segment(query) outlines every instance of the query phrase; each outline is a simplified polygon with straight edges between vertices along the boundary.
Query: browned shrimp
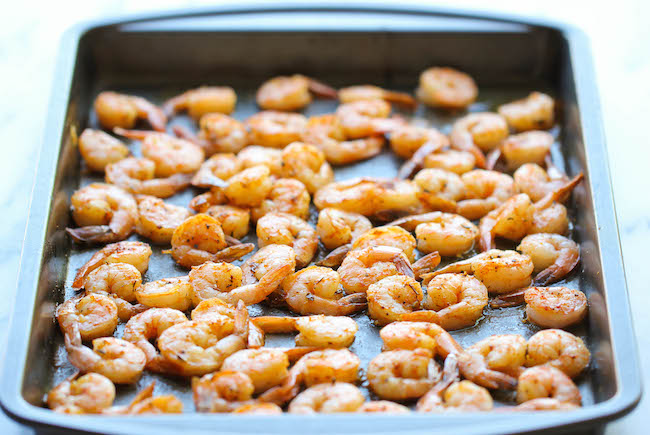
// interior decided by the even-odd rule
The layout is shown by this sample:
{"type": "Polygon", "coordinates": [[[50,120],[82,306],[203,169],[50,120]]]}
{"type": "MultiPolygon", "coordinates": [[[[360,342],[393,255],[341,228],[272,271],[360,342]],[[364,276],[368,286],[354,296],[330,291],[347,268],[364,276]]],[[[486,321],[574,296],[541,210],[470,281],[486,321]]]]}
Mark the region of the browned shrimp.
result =
{"type": "Polygon", "coordinates": [[[391,91],[372,85],[357,85],[343,88],[338,91],[339,100],[343,103],[347,103],[362,100],[370,100],[381,99],[402,106],[407,109],[414,110],[417,106],[416,100],[409,94],[402,92],[391,91]]]}
{"type": "Polygon", "coordinates": [[[189,90],[181,94],[170,99],[164,103],[163,108],[167,114],[171,115],[182,110],[187,110],[189,115],[196,120],[209,113],[217,113],[230,114],[234,109],[237,99],[235,92],[231,87],[203,86],[198,88],[189,90]]]}
{"type": "Polygon", "coordinates": [[[416,95],[419,100],[428,105],[434,107],[439,107],[447,109],[464,109],[476,100],[478,93],[478,89],[473,79],[465,73],[448,67],[432,67],[421,73],[419,87],[416,91],[416,95]]]}
{"type": "Polygon", "coordinates": [[[258,90],[256,96],[257,103],[262,109],[288,111],[300,110],[310,104],[312,100],[312,93],[322,97],[331,98],[337,98],[337,91],[322,83],[311,78],[297,74],[292,76],[281,76],[270,79],[262,84],[258,90]]]}
{"type": "Polygon", "coordinates": [[[126,263],[134,266],[143,274],[147,271],[150,257],[152,253],[151,247],[146,243],[131,241],[126,241],[107,245],[92,256],[90,260],[86,263],[78,270],[72,285],[73,289],[79,289],[83,287],[85,277],[94,270],[105,264],[116,263],[126,263]]]}
{"type": "Polygon", "coordinates": [[[146,119],[156,131],[165,131],[167,119],[163,111],[159,108],[142,97],[133,96],[121,94],[109,91],[99,93],[94,103],[94,108],[100,123],[105,129],[112,129],[115,127],[130,128],[134,127],[138,119],[146,119]]]}

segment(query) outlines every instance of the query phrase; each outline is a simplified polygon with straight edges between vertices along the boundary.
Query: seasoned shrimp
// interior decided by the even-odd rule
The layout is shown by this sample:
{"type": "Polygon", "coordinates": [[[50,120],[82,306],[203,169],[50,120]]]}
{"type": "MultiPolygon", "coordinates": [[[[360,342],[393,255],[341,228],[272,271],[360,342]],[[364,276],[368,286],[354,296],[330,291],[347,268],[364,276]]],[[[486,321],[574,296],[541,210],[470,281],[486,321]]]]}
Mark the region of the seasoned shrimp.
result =
{"type": "Polygon", "coordinates": [[[357,409],[357,412],[364,413],[376,413],[395,414],[399,414],[410,413],[410,409],[403,405],[390,401],[378,400],[374,401],[365,402],[361,407],[357,409]]]}
{"type": "Polygon", "coordinates": [[[358,139],[388,132],[403,124],[402,120],[393,119],[389,119],[391,108],[390,104],[386,101],[374,99],[376,100],[360,100],[348,103],[344,103],[339,106],[336,111],[336,115],[340,120],[345,136],[350,139],[358,139]]]}
{"type": "Polygon", "coordinates": [[[262,200],[260,205],[251,209],[251,217],[255,222],[267,214],[272,213],[277,213],[290,214],[302,219],[307,219],[309,215],[310,196],[306,187],[302,182],[296,179],[286,178],[281,178],[274,181],[271,189],[266,198],[262,200]]]}
{"type": "Polygon", "coordinates": [[[100,123],[105,129],[112,129],[115,127],[130,128],[134,127],[138,119],[146,119],[156,131],[165,131],[167,119],[163,111],[153,104],[141,97],[126,95],[108,91],[100,93],[94,101],[94,108],[100,123]]]}
{"type": "MultiPolygon", "coordinates": [[[[198,303],[191,313],[191,320],[200,321],[211,321],[215,320],[219,322],[223,321],[226,317],[234,320],[237,315],[237,309],[232,305],[217,298],[212,298],[206,299],[198,303]]],[[[259,348],[265,345],[265,332],[249,320],[248,329],[248,339],[247,344],[248,348],[259,348]]]]}
{"type": "Polygon", "coordinates": [[[144,157],[151,160],[155,163],[155,176],[160,178],[169,177],[175,174],[196,172],[200,167],[204,160],[205,154],[202,148],[192,142],[163,133],[147,131],[129,130],[115,128],[115,133],[128,138],[142,141],[141,150],[144,157]]]}
{"type": "Polygon", "coordinates": [[[251,379],[247,374],[236,371],[223,371],[207,374],[199,378],[192,378],[193,399],[197,412],[230,412],[242,406],[254,403],[252,398],[254,390],[254,386],[251,379]]]}
{"type": "Polygon", "coordinates": [[[136,197],[139,215],[136,227],[136,232],[140,235],[148,239],[157,244],[169,244],[176,228],[192,215],[192,212],[185,207],[169,204],[158,198],[144,195],[140,195],[136,197]]]}
{"type": "Polygon", "coordinates": [[[531,164],[542,165],[549,154],[550,150],[555,138],[549,133],[544,131],[530,131],[510,136],[504,141],[499,149],[495,150],[488,158],[490,164],[495,163],[501,155],[504,157],[508,170],[513,171],[526,164],[531,164]]]}
{"type": "Polygon", "coordinates": [[[289,113],[274,111],[263,111],[255,114],[248,118],[245,124],[249,131],[249,143],[274,148],[282,148],[293,142],[300,141],[307,124],[307,120],[305,116],[297,113],[289,113]]]}
{"type": "Polygon", "coordinates": [[[260,165],[248,168],[231,177],[227,182],[224,193],[227,198],[233,205],[243,207],[252,207],[259,206],[272,190],[273,184],[270,177],[270,170],[265,166],[260,165]]]}
{"type": "Polygon", "coordinates": [[[345,258],[338,271],[340,275],[342,285],[347,293],[365,293],[369,286],[379,281],[384,278],[395,275],[402,275],[413,277],[413,271],[410,262],[408,258],[401,249],[387,246],[375,246],[351,251],[345,258]]]}
{"type": "Polygon", "coordinates": [[[433,395],[428,394],[418,401],[417,411],[422,412],[447,412],[451,411],[470,412],[490,411],[493,407],[493,400],[488,390],[468,380],[461,380],[463,381],[453,383],[441,393],[433,395]]]}
{"type": "Polygon", "coordinates": [[[80,227],[75,229],[67,228],[66,230],[76,242],[100,243],[116,242],[126,239],[134,230],[138,214],[136,201],[131,194],[119,187],[101,183],[93,183],[78,190],[71,196],[71,208],[74,221],[80,227]]]}
{"type": "Polygon", "coordinates": [[[499,147],[509,134],[507,122],[503,117],[497,114],[488,112],[482,112],[480,113],[472,113],[460,119],[454,123],[450,136],[451,145],[454,149],[472,152],[477,158],[477,162],[481,156],[474,151],[477,146],[481,152],[486,152],[499,147]]]}
{"type": "Polygon", "coordinates": [[[264,316],[256,318],[252,321],[267,333],[288,333],[296,331],[299,333],[295,338],[295,342],[296,346],[312,346],[326,348],[336,348],[349,347],[354,341],[356,332],[358,331],[358,324],[353,319],[343,316],[336,316],[314,315],[313,316],[297,317],[284,317],[264,316]]]}
{"type": "Polygon", "coordinates": [[[547,195],[561,188],[569,181],[565,174],[555,170],[551,170],[545,171],[540,165],[533,163],[527,163],[518,168],[513,175],[517,187],[522,193],[526,193],[533,201],[539,201],[547,195]]]}
{"type": "Polygon", "coordinates": [[[239,160],[244,168],[248,168],[261,165],[269,168],[270,174],[280,176],[282,169],[282,150],[255,145],[249,145],[241,150],[237,155],[238,160],[239,160]]]}
{"type": "Polygon", "coordinates": [[[283,412],[282,408],[272,403],[265,403],[255,403],[244,405],[231,412],[234,414],[246,414],[269,415],[275,415],[282,414],[283,412]]]}
{"type": "Polygon", "coordinates": [[[434,277],[441,274],[452,273],[464,273],[471,274],[484,284],[490,293],[505,293],[525,287],[529,285],[531,281],[531,276],[534,267],[531,259],[527,255],[523,255],[514,251],[505,251],[493,249],[465,260],[450,264],[429,275],[429,277],[434,277]]]}
{"type": "Polygon", "coordinates": [[[155,281],[149,282],[140,287],[135,291],[135,295],[139,303],[149,307],[166,308],[171,308],[183,311],[187,310],[190,306],[192,301],[191,296],[192,289],[187,276],[178,276],[180,277],[165,278],[155,281]]]}
{"type": "Polygon", "coordinates": [[[282,287],[285,294],[285,299],[291,310],[302,315],[319,314],[334,316],[349,315],[366,308],[366,298],[364,294],[354,294],[346,296],[341,286],[341,280],[339,274],[330,268],[315,266],[310,266],[290,276],[283,282],[282,287]]]}
{"type": "Polygon", "coordinates": [[[193,186],[203,188],[222,187],[226,187],[226,180],[240,172],[244,168],[242,163],[237,156],[231,153],[218,153],[213,155],[204,162],[193,177],[191,182],[193,186]]]}
{"type": "Polygon", "coordinates": [[[289,263],[291,270],[295,270],[296,256],[293,248],[285,245],[270,245],[260,249],[256,252],[242,264],[241,269],[243,273],[243,284],[248,285],[256,283],[272,270],[278,269],[289,263]]]}
{"type": "Polygon", "coordinates": [[[575,378],[586,368],[589,363],[591,355],[584,343],[580,338],[568,332],[558,329],[550,329],[540,331],[533,335],[528,341],[528,346],[525,363],[527,367],[542,365],[548,365],[559,369],[571,378],[575,378]]]}
{"type": "Polygon", "coordinates": [[[351,242],[372,228],[371,222],[361,214],[343,211],[336,208],[323,208],[318,215],[317,230],[320,240],[327,249],[332,250],[346,244],[351,242]]]}
{"type": "Polygon", "coordinates": [[[107,183],[116,185],[134,194],[141,194],[150,195],[162,198],[166,198],[175,194],[183,190],[189,186],[192,178],[190,174],[180,173],[173,174],[164,178],[155,178],[155,162],[149,159],[143,158],[128,157],[115,163],[108,164],[105,169],[106,176],[105,179],[107,183]]]}
{"type": "Polygon", "coordinates": [[[46,400],[48,407],[56,412],[70,414],[100,413],[112,406],[116,394],[114,384],[106,377],[97,373],[89,373],[79,377],[77,372],[54,387],[48,394],[46,400]]]}
{"type": "Polygon", "coordinates": [[[498,111],[507,121],[509,126],[518,131],[522,131],[544,129],[548,129],[552,127],[554,123],[554,100],[548,95],[538,92],[532,92],[528,97],[499,106],[498,111]]]}
{"type": "Polygon", "coordinates": [[[154,381],[151,385],[138,394],[131,404],[123,408],[121,407],[109,409],[105,414],[114,415],[132,415],[155,414],[180,414],[183,410],[183,404],[175,395],[162,395],[153,397],[153,391],[154,381]]]}
{"type": "Polygon", "coordinates": [[[530,400],[541,398],[552,398],[562,402],[569,403],[578,406],[581,404],[581,395],[579,390],[572,380],[560,370],[554,367],[548,366],[538,366],[527,369],[519,376],[517,390],[517,402],[521,404],[530,400]]]}
{"type": "Polygon", "coordinates": [[[390,144],[391,148],[396,155],[404,159],[411,159],[415,153],[426,144],[428,152],[432,152],[446,147],[450,145],[449,138],[436,129],[431,127],[423,127],[411,125],[403,125],[396,128],[391,132],[390,139],[390,144]]]}
{"type": "Polygon", "coordinates": [[[118,317],[122,320],[127,320],[143,308],[142,306],[134,306],[130,303],[136,301],[135,292],[142,283],[142,279],[141,274],[136,267],[126,263],[111,263],[100,266],[91,272],[85,277],[83,286],[87,293],[101,294],[111,297],[117,308],[118,317]]]}
{"type": "Polygon", "coordinates": [[[414,251],[416,246],[416,242],[414,238],[409,232],[398,226],[390,225],[381,227],[373,228],[356,238],[352,244],[352,250],[359,250],[372,247],[381,246],[385,246],[397,248],[402,250],[411,263],[415,260],[415,255],[414,251]]]}
{"type": "Polygon", "coordinates": [[[486,364],[489,369],[501,372],[517,377],[523,369],[527,359],[527,354],[530,350],[524,337],[517,334],[500,334],[488,337],[467,348],[467,352],[479,354],[484,359],[486,364]]]}
{"type": "Polygon", "coordinates": [[[311,93],[328,98],[337,98],[337,91],[334,89],[320,82],[305,76],[296,74],[291,76],[279,76],[268,80],[261,85],[257,92],[256,97],[257,104],[263,109],[268,110],[292,111],[301,109],[307,106],[311,103],[312,99],[311,93]]]}
{"type": "Polygon", "coordinates": [[[440,370],[432,357],[432,353],[426,349],[417,349],[413,350],[399,350],[382,352],[368,363],[367,377],[370,389],[382,399],[393,400],[403,400],[419,398],[428,392],[440,378],[440,370]]]}
{"type": "Polygon", "coordinates": [[[332,168],[326,160],[324,153],[316,147],[312,145],[299,142],[293,142],[282,150],[281,166],[282,168],[281,176],[288,178],[295,178],[304,184],[310,194],[314,193],[320,188],[334,180],[334,174],[332,168]]]}
{"type": "Polygon", "coordinates": [[[199,120],[203,115],[215,113],[229,114],[234,110],[237,99],[235,92],[231,87],[207,86],[203,86],[198,88],[189,90],[166,101],[163,106],[163,110],[170,115],[180,111],[187,110],[188,114],[195,120],[199,120]]]}
{"type": "Polygon", "coordinates": [[[158,352],[156,348],[150,341],[157,339],[165,330],[174,325],[189,321],[184,313],[178,310],[169,308],[152,308],[131,318],[126,324],[123,335],[123,339],[133,344],[143,351],[146,357],[146,368],[151,371],[164,373],[171,371],[167,362],[158,352]]]}
{"type": "Polygon", "coordinates": [[[420,308],[424,295],[420,285],[414,278],[400,275],[395,275],[381,279],[369,286],[367,290],[368,308],[368,314],[378,325],[385,325],[392,322],[401,320],[404,315],[420,308]]]}
{"type": "Polygon", "coordinates": [[[241,122],[222,113],[208,113],[200,117],[199,126],[199,132],[196,136],[188,131],[180,127],[174,127],[174,131],[178,136],[191,141],[202,147],[206,155],[210,156],[217,153],[237,153],[249,144],[247,131],[245,125],[241,122]]]}
{"type": "Polygon", "coordinates": [[[369,85],[357,85],[339,89],[338,96],[341,103],[348,103],[363,100],[375,100],[379,99],[402,106],[413,111],[417,106],[417,102],[412,96],[406,93],[386,90],[377,86],[369,85]]]}
{"type": "Polygon", "coordinates": [[[430,168],[419,171],[416,175],[413,180],[420,190],[418,197],[423,206],[427,209],[433,211],[455,212],[457,202],[465,197],[465,186],[460,177],[456,174],[447,170],[430,168]]]}
{"type": "Polygon", "coordinates": [[[171,241],[172,249],[172,256],[177,263],[184,267],[190,267],[203,264],[208,261],[233,261],[249,253],[254,249],[254,245],[249,243],[229,246],[219,221],[206,214],[198,214],[188,218],[174,230],[171,241]]]}
{"type": "Polygon", "coordinates": [[[288,369],[290,362],[286,351],[282,349],[270,348],[261,348],[259,349],[246,349],[240,350],[227,357],[224,361],[221,368],[222,371],[235,371],[246,374],[252,382],[254,389],[254,393],[258,394],[278,385],[284,381],[288,375],[288,369]]]}
{"type": "Polygon", "coordinates": [[[139,242],[124,241],[107,245],[92,256],[90,260],[81,267],[77,272],[71,288],[78,289],[83,287],[84,280],[87,275],[97,268],[105,264],[116,263],[126,263],[134,266],[143,274],[147,271],[150,257],[152,255],[152,251],[149,245],[145,243],[139,242]]]}
{"type": "Polygon", "coordinates": [[[549,234],[539,233],[526,236],[522,240],[517,249],[520,252],[531,257],[534,265],[534,272],[537,273],[533,281],[535,285],[548,285],[557,281],[563,278],[575,268],[580,258],[580,250],[578,244],[571,240],[563,236],[556,234],[549,234]]]}
{"type": "Polygon", "coordinates": [[[427,168],[443,169],[461,175],[470,171],[476,166],[476,158],[472,153],[465,151],[448,150],[440,152],[427,154],[423,159],[422,167],[427,168]]]}
{"type": "Polygon", "coordinates": [[[491,211],[516,194],[516,187],[513,178],[509,175],[494,171],[490,171],[477,169],[463,174],[461,178],[465,186],[466,195],[464,200],[458,202],[457,207],[457,213],[470,220],[479,219],[491,211]]]}
{"type": "Polygon", "coordinates": [[[240,239],[249,233],[250,211],[243,208],[225,205],[214,205],[205,210],[206,214],[216,219],[221,225],[223,231],[226,236],[234,237],[236,239],[240,239]]]}
{"type": "Polygon", "coordinates": [[[117,306],[110,297],[95,293],[73,298],[66,301],[57,308],[56,315],[60,327],[63,333],[72,337],[79,341],[83,340],[88,341],[100,337],[111,336],[115,330],[118,322],[118,313],[117,306]]]}
{"type": "Polygon", "coordinates": [[[314,256],[318,248],[318,237],[314,228],[309,224],[303,220],[293,215],[285,213],[269,213],[258,219],[256,231],[258,238],[258,247],[264,247],[273,244],[287,245],[292,247],[296,255],[296,267],[301,268],[309,264],[314,256]]]}
{"type": "Polygon", "coordinates": [[[102,131],[87,128],[82,133],[79,138],[78,144],[80,153],[87,166],[93,171],[98,172],[103,172],[106,166],[110,164],[115,163],[127,157],[130,153],[129,149],[120,141],[112,136],[102,131]]]}
{"type": "Polygon", "coordinates": [[[529,321],[539,326],[547,328],[563,328],[579,322],[585,317],[588,309],[588,304],[586,296],[583,292],[565,287],[532,287],[525,290],[524,294],[524,298],[526,305],[526,313],[529,321]]]}
{"type": "Polygon", "coordinates": [[[322,384],[311,387],[301,393],[290,403],[288,411],[291,413],[302,414],[327,413],[333,413],[356,412],[366,399],[358,388],[352,384],[341,382],[336,382],[331,384],[322,384]]]}
{"type": "Polygon", "coordinates": [[[416,91],[416,95],[419,100],[429,106],[450,109],[462,109],[472,104],[476,99],[478,95],[478,89],[473,79],[466,73],[447,67],[431,67],[421,73],[419,80],[419,86],[416,91]]]}
{"type": "Polygon", "coordinates": [[[158,340],[158,347],[162,356],[172,365],[177,373],[184,376],[203,375],[219,369],[226,357],[241,349],[245,348],[248,340],[248,328],[249,322],[247,309],[241,301],[237,306],[237,310],[234,320],[227,318],[184,322],[170,327],[161,334],[158,340]]]}

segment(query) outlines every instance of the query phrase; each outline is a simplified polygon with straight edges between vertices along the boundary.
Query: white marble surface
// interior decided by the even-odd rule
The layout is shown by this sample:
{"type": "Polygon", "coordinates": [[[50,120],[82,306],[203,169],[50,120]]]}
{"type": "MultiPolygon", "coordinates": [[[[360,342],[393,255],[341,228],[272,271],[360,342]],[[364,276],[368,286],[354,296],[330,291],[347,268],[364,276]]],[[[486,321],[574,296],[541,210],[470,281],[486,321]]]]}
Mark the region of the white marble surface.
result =
{"type": "MultiPolygon", "coordinates": [[[[647,246],[650,242],[650,203],[645,196],[650,188],[650,152],[647,129],[650,106],[650,2],[639,0],[622,0],[615,3],[607,2],[552,0],[533,2],[493,0],[488,4],[491,10],[553,18],[572,23],[583,29],[591,37],[603,110],[619,224],[636,330],[650,331],[650,318],[646,311],[650,299],[647,292],[647,279],[643,273],[647,246]]],[[[36,151],[40,145],[50,89],[53,84],[51,78],[60,35],[69,26],[81,20],[110,15],[209,4],[216,2],[155,0],[125,1],[77,1],[60,2],[13,2],[4,4],[0,16],[0,88],[2,105],[0,109],[0,148],[5,155],[0,160],[0,201],[3,225],[0,230],[0,275],[7,284],[0,288],[0,299],[12,301],[35,164],[36,151]]],[[[650,400],[644,399],[632,414],[608,426],[607,433],[648,433],[644,424],[650,411],[650,400]]],[[[640,332],[638,339],[644,376],[650,372],[650,335],[640,332]]],[[[0,349],[4,353],[7,326],[12,308],[11,302],[0,304],[0,349]]],[[[4,435],[33,432],[13,422],[0,413],[0,433],[4,435]]],[[[463,8],[487,8],[486,2],[457,0],[436,3],[463,8]]]]}

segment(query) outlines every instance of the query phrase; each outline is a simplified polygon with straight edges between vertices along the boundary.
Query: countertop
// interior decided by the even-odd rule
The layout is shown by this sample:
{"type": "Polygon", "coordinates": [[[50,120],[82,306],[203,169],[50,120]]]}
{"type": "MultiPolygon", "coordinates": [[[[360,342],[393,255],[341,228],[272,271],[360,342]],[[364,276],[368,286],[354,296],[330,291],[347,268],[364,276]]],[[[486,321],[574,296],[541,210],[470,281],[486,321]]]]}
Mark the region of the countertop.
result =
{"type": "MultiPolygon", "coordinates": [[[[650,152],[647,129],[650,106],[650,32],[647,24],[650,19],[650,2],[625,0],[617,2],[614,8],[610,2],[546,0],[542,2],[500,1],[489,1],[490,10],[552,18],[571,23],[583,29],[591,39],[603,111],[622,247],[643,372],[646,376],[650,369],[650,335],[639,332],[650,330],[650,317],[645,310],[650,304],[646,275],[642,271],[647,268],[645,257],[650,238],[650,203],[644,195],[650,188],[650,152]]],[[[144,0],[135,2],[102,0],[90,2],[77,0],[65,2],[13,2],[12,7],[4,6],[0,19],[0,87],[3,103],[0,109],[0,146],[5,157],[0,160],[0,200],[3,224],[0,230],[0,275],[7,284],[0,288],[0,296],[6,303],[0,305],[0,352],[5,353],[6,332],[12,309],[12,303],[36,160],[37,150],[40,145],[50,90],[54,84],[51,79],[60,36],[65,29],[78,21],[109,15],[210,4],[215,2],[144,0]]],[[[647,433],[647,417],[650,412],[650,401],[646,397],[631,414],[607,426],[607,434],[647,433]]],[[[0,413],[0,433],[4,435],[34,433],[31,429],[21,426],[0,413]]],[[[435,2],[457,8],[486,8],[485,1],[457,1],[435,2]]]]}

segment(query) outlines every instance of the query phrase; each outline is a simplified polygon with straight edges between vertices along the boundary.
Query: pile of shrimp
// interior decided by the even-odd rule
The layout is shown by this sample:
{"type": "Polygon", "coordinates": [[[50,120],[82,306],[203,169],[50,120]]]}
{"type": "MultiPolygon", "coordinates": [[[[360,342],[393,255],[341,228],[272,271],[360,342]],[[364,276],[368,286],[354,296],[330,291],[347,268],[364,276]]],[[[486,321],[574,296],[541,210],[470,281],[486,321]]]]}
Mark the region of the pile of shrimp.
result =
{"type": "Polygon", "coordinates": [[[432,67],[422,73],[415,96],[370,85],[358,85],[337,89],[305,75],[275,77],[260,85],[255,98],[261,111],[246,119],[232,118],[238,97],[230,86],[205,86],[189,90],[159,106],[141,97],[108,91],[98,94],[94,105],[100,129],[86,129],[78,139],[79,150],[86,169],[105,175],[105,183],[91,183],[73,193],[70,206],[76,227],[66,229],[75,244],[98,247],[71,282],[72,295],[55,310],[69,362],[77,372],[53,387],[46,398],[47,407],[61,413],[121,415],[189,412],[174,394],[154,395],[155,382],[142,389],[128,406],[112,403],[124,385],[135,385],[146,371],[191,387],[195,412],[247,414],[318,413],[408,413],[483,412],[495,409],[494,391],[509,390],[511,395],[498,394],[500,411],[568,411],[583,404],[577,383],[590,366],[590,350],[576,333],[588,312],[588,295],[567,285],[580,260],[580,246],[569,237],[571,224],[566,204],[584,176],[564,174],[551,160],[555,106],[553,97],[537,92],[498,107],[495,112],[474,112],[479,90],[471,76],[451,68],[432,67]],[[403,164],[395,174],[335,181],[335,168],[374,158],[388,145],[403,164]],[[510,310],[530,325],[530,337],[504,331],[464,346],[455,339],[456,330],[489,327],[490,317],[510,310]],[[351,349],[369,347],[356,337],[362,317],[369,317],[384,346],[366,366],[351,349]],[[447,135],[406,115],[422,105],[449,112],[456,119],[447,135]],[[153,251],[150,244],[159,245],[184,273],[152,280],[146,275],[153,251]],[[339,100],[336,112],[307,118],[301,113],[316,97],[339,100]],[[198,133],[167,123],[181,111],[197,123],[198,133]],[[265,346],[273,334],[294,334],[295,345],[284,347],[265,346]],[[186,206],[165,199],[195,188],[195,197],[186,206]],[[262,312],[258,304],[283,310],[283,316],[250,315],[262,312]],[[141,142],[137,158],[124,138],[141,142]]]}

